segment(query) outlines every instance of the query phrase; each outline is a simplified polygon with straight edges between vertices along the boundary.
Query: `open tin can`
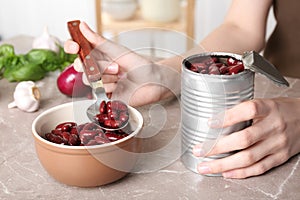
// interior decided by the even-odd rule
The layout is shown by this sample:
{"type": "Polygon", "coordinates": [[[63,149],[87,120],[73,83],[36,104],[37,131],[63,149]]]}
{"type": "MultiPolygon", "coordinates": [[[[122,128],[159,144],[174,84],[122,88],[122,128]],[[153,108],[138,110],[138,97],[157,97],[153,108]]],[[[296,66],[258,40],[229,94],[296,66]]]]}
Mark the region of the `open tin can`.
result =
{"type": "MultiPolygon", "coordinates": [[[[267,61],[255,52],[247,52],[243,55],[219,52],[204,53],[191,56],[185,59],[182,64],[181,95],[181,142],[182,154],[181,159],[184,165],[193,172],[197,172],[197,165],[201,162],[222,158],[231,155],[233,152],[206,157],[195,157],[192,151],[194,146],[201,142],[206,152],[213,148],[219,137],[241,130],[250,125],[251,121],[242,122],[226,128],[217,129],[213,129],[208,126],[208,120],[217,114],[224,113],[224,111],[244,101],[250,100],[254,98],[254,78],[255,72],[261,73],[280,85],[288,85],[288,83],[280,74],[272,64],[267,61]],[[242,62],[245,67],[243,71],[235,74],[227,75],[204,74],[195,72],[190,69],[191,64],[195,63],[199,63],[211,58],[216,58],[222,62],[229,58],[242,62]]],[[[211,176],[220,176],[220,174],[208,174],[211,176]]]]}

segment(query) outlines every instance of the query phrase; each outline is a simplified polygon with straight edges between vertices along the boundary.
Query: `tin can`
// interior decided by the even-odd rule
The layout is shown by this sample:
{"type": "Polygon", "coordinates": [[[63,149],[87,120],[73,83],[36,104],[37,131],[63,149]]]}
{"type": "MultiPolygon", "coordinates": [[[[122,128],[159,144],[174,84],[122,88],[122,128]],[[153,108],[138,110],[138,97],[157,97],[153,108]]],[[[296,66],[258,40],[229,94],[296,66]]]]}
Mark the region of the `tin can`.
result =
{"type": "MultiPolygon", "coordinates": [[[[184,165],[193,172],[197,172],[197,166],[200,162],[222,158],[231,155],[233,152],[200,158],[194,156],[192,150],[195,145],[199,143],[204,144],[207,152],[212,148],[215,143],[220,136],[229,134],[240,130],[250,125],[250,121],[239,123],[229,127],[221,129],[213,129],[208,126],[208,120],[217,114],[223,113],[226,110],[244,101],[253,99],[254,93],[254,72],[247,69],[239,73],[231,75],[225,75],[203,74],[194,72],[187,68],[188,64],[198,62],[206,58],[213,57],[217,57],[223,59],[230,57],[240,61],[242,60],[241,56],[236,54],[217,52],[212,53],[206,53],[194,55],[187,58],[182,62],[181,95],[181,142],[182,154],[181,159],[184,165]]],[[[218,176],[221,174],[209,174],[212,176],[218,176]]]]}

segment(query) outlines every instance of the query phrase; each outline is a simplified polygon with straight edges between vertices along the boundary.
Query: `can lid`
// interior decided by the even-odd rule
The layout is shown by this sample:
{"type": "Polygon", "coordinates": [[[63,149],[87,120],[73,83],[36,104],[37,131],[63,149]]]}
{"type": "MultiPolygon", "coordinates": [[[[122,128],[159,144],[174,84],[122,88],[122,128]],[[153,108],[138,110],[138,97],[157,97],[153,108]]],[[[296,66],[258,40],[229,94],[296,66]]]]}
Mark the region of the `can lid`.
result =
{"type": "Polygon", "coordinates": [[[245,52],[242,56],[242,60],[244,64],[245,67],[255,72],[262,74],[277,84],[281,86],[287,86],[288,88],[289,84],[288,81],[285,79],[275,67],[275,66],[263,57],[258,53],[254,51],[248,51],[250,52],[245,52]]]}

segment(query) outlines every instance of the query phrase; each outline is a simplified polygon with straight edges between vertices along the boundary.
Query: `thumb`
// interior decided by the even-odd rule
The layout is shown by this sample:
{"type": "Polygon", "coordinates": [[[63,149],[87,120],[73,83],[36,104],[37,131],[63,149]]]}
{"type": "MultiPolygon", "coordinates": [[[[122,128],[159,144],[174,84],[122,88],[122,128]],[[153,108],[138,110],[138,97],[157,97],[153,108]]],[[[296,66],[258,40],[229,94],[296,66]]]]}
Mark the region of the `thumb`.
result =
{"type": "Polygon", "coordinates": [[[100,44],[101,43],[105,42],[105,39],[91,29],[85,22],[81,22],[79,26],[81,32],[86,39],[94,46],[96,46],[100,44]]]}

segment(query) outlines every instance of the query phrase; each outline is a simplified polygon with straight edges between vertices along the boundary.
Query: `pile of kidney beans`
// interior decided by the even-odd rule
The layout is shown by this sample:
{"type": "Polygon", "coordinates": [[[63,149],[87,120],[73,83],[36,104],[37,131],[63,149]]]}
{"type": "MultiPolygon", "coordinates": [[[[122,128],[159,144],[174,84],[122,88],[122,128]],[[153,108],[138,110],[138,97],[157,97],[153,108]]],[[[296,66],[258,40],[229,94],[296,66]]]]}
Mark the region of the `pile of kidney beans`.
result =
{"type": "Polygon", "coordinates": [[[122,127],[128,122],[129,118],[129,114],[127,105],[121,101],[113,100],[115,101],[107,101],[109,102],[103,101],[101,102],[99,108],[99,114],[97,114],[94,118],[95,122],[97,122],[103,127],[111,129],[115,129],[121,127],[122,127]]]}
{"type": "Polygon", "coordinates": [[[107,101],[109,102],[102,101],[99,109],[99,113],[94,118],[95,122],[90,122],[78,125],[73,122],[66,122],[58,124],[51,132],[45,134],[45,139],[49,141],[54,143],[67,145],[74,146],[87,146],[103,144],[119,140],[129,135],[132,131],[126,130],[126,133],[123,129],[115,130],[107,130],[102,127],[112,128],[116,128],[121,127],[126,124],[129,119],[129,114],[127,105],[122,102],[118,101],[107,101]]]}
{"type": "Polygon", "coordinates": [[[203,74],[224,75],[231,75],[239,73],[243,71],[244,71],[244,66],[242,62],[232,57],[224,57],[210,56],[212,57],[205,58],[200,61],[190,63],[187,67],[190,70],[194,72],[203,74]]]}

